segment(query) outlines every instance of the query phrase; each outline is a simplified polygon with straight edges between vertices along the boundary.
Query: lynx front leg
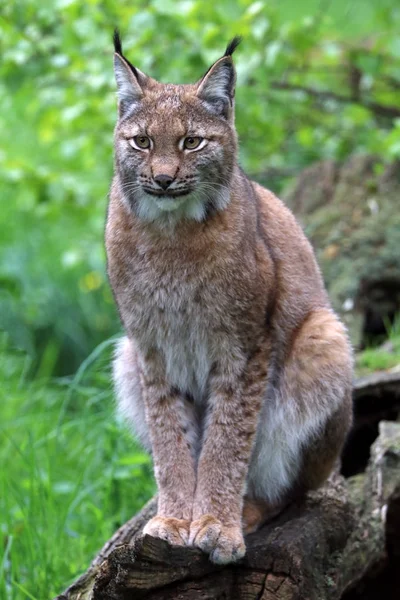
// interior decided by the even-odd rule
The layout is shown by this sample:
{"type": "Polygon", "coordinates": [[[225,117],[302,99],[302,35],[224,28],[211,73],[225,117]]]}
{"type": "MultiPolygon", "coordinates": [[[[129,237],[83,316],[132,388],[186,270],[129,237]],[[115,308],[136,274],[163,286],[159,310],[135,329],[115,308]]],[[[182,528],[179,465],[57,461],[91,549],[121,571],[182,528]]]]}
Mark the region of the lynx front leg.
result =
{"type": "Polygon", "coordinates": [[[163,361],[159,355],[155,354],[147,357],[142,369],[142,381],[146,418],[149,431],[153,455],[155,477],[158,485],[158,508],[157,515],[146,524],[143,533],[164,539],[172,544],[183,545],[188,542],[195,487],[195,467],[189,442],[185,434],[182,419],[182,411],[186,408],[179,392],[170,386],[165,379],[163,361]]]}
{"type": "Polygon", "coordinates": [[[235,561],[244,556],[245,550],[241,521],[246,477],[262,399],[266,389],[268,349],[263,347],[252,358],[240,374],[235,377],[225,375],[228,369],[221,369],[213,374],[210,384],[210,405],[211,411],[205,439],[198,466],[197,483],[189,542],[210,554],[210,558],[214,563],[223,564],[235,561]]]}

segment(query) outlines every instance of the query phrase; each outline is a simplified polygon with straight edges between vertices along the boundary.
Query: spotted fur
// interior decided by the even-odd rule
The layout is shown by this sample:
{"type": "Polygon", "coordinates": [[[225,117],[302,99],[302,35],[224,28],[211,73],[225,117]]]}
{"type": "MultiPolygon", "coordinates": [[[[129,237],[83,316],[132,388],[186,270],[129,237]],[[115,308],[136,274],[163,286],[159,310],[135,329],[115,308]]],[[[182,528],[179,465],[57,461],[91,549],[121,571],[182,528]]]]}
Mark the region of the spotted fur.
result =
{"type": "Polygon", "coordinates": [[[245,553],[242,526],[251,531],[280,510],[296,496],[321,485],[336,462],[351,422],[352,355],[345,329],[332,310],[311,247],[290,211],[270,192],[248,179],[237,165],[237,137],[234,125],[234,98],[235,74],[231,55],[237,44],[237,40],[195,85],[161,84],[140,72],[124,58],[119,37],[116,41],[116,74],[119,102],[119,117],[115,132],[115,173],[110,194],[106,233],[109,278],[127,336],[119,343],[114,363],[114,378],[119,406],[145,447],[152,452],[159,493],[157,517],[146,525],[145,532],[177,544],[194,544],[209,554],[212,561],[223,564],[239,559],[245,553]],[[185,150],[185,138],[203,138],[198,150],[185,150]],[[146,148],[139,151],[131,141],[143,135],[146,148]],[[162,174],[170,185],[163,190],[155,179],[162,174]]]}

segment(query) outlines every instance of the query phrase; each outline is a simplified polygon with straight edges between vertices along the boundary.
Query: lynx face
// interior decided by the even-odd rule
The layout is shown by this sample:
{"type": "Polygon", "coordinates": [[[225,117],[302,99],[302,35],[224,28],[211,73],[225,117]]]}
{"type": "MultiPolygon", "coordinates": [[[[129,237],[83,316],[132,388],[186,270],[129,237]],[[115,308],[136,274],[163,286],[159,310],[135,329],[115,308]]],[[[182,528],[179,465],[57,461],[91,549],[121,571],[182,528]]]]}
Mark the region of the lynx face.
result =
{"type": "Polygon", "coordinates": [[[118,90],[119,118],[115,132],[115,149],[117,178],[124,200],[135,214],[144,220],[173,224],[183,218],[201,221],[211,212],[224,209],[229,201],[229,185],[236,158],[237,143],[233,120],[233,102],[235,75],[230,54],[216,62],[198,84],[190,85],[161,84],[141,73],[123,57],[119,41],[117,39],[114,63],[118,90]]]}

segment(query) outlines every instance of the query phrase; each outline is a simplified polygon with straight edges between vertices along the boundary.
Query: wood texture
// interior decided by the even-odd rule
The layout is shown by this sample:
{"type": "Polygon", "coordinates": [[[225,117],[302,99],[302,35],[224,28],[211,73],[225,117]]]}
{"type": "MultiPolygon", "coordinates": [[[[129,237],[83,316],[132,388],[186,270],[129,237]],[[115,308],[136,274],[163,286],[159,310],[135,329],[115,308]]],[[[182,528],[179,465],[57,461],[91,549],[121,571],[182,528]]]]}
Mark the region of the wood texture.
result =
{"type": "MultiPolygon", "coordinates": [[[[371,450],[371,457],[366,472],[346,480],[335,474],[320,491],[308,495],[304,502],[293,505],[279,517],[256,533],[247,537],[247,556],[236,565],[223,568],[215,567],[198,549],[171,547],[164,541],[140,536],[141,528],[155,511],[155,499],[148,503],[140,513],[119,529],[95,559],[87,572],[57,600],[128,600],[132,599],[251,600],[335,600],[357,583],[374,565],[387,556],[386,531],[386,517],[389,512],[391,526],[399,521],[400,457],[400,423],[381,422],[379,435],[371,450]]],[[[399,538],[393,533],[389,536],[391,557],[399,556],[399,538]]]]}

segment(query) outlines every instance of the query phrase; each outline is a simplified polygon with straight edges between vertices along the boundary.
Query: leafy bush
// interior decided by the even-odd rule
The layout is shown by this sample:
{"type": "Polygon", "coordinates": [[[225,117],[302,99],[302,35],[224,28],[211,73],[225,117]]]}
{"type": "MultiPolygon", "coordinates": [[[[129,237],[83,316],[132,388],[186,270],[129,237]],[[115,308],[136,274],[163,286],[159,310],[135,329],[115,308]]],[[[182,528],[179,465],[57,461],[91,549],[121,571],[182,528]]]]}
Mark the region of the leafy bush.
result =
{"type": "Polygon", "coordinates": [[[112,171],[112,131],[115,119],[115,86],[113,81],[111,36],[114,25],[121,28],[126,54],[143,70],[162,80],[188,82],[200,77],[234,34],[242,34],[245,40],[235,56],[238,71],[237,124],[241,139],[241,159],[245,168],[262,182],[279,189],[289,176],[310,162],[324,157],[343,158],[354,151],[373,151],[386,160],[400,156],[399,94],[400,68],[400,47],[399,42],[400,8],[395,0],[368,1],[340,0],[334,3],[307,0],[298,4],[291,0],[272,1],[224,0],[211,4],[200,0],[100,1],[58,0],[54,2],[22,1],[3,5],[1,18],[0,113],[1,148],[0,157],[0,191],[3,201],[0,216],[0,248],[1,258],[0,327],[6,328],[14,342],[34,356],[32,371],[72,373],[92,348],[116,331],[117,321],[105,275],[102,233],[107,193],[112,171]]]}

